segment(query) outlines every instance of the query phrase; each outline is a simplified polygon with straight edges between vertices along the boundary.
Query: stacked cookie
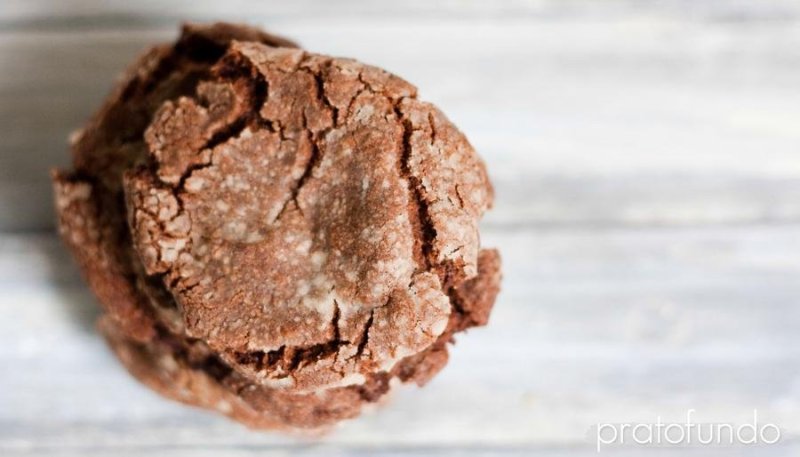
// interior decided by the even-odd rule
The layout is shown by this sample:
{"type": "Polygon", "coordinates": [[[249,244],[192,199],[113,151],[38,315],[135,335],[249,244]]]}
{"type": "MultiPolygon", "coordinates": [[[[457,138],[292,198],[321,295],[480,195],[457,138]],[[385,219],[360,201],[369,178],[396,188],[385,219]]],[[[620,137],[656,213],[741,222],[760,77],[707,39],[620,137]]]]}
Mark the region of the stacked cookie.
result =
{"type": "Polygon", "coordinates": [[[478,221],[492,202],[492,190],[482,163],[462,134],[434,106],[417,100],[414,86],[384,71],[355,61],[307,53],[288,41],[248,27],[218,24],[185,26],[177,43],[153,47],[129,68],[120,84],[87,126],[72,138],[74,171],[53,173],[60,232],[104,309],[98,325],[118,357],[135,377],[168,397],[224,413],[251,426],[263,428],[317,428],[357,415],[364,403],[373,402],[387,392],[393,379],[422,385],[444,366],[452,334],[486,322],[500,284],[500,263],[496,250],[479,250],[478,221]]]}

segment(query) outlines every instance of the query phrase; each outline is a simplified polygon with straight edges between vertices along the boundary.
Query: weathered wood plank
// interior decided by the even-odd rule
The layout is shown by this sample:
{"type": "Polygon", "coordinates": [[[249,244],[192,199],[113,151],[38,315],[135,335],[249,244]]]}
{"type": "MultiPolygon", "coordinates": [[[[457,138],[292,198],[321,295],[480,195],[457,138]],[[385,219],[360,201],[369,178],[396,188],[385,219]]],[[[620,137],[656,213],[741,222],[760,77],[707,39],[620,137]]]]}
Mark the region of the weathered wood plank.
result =
{"type": "Polygon", "coordinates": [[[175,0],[168,2],[153,0],[140,0],[134,3],[123,0],[5,0],[0,15],[0,19],[25,26],[52,25],[63,21],[94,27],[116,17],[125,19],[127,23],[169,21],[186,18],[239,20],[257,18],[308,18],[316,20],[351,18],[367,19],[386,17],[413,18],[417,20],[439,20],[443,18],[484,19],[488,16],[495,20],[525,17],[569,18],[580,17],[606,17],[620,14],[674,16],[686,19],[736,22],[749,21],[782,21],[800,17],[800,7],[793,0],[767,0],[736,2],[721,0],[692,1],[688,0],[608,0],[601,3],[590,0],[504,0],[489,2],[478,0],[462,0],[447,2],[432,2],[424,0],[390,1],[339,0],[335,2],[320,2],[312,0],[297,0],[290,2],[275,0],[258,1],[232,0],[224,3],[208,0],[175,0]]]}
{"type": "MultiPolygon", "coordinates": [[[[800,212],[796,196],[800,173],[800,92],[794,90],[800,71],[800,28],[794,20],[727,21],[695,23],[667,15],[651,16],[634,7],[620,13],[561,18],[526,16],[504,22],[442,18],[434,22],[382,16],[369,21],[347,16],[332,24],[289,14],[275,24],[274,30],[295,37],[312,50],[340,55],[351,55],[400,73],[421,87],[423,96],[439,104],[464,130],[489,163],[498,188],[499,199],[492,223],[515,224],[660,224],[793,222],[800,212]]],[[[115,73],[144,45],[173,36],[173,24],[141,25],[137,28],[41,31],[0,31],[0,65],[15,70],[0,73],[0,230],[38,229],[51,227],[47,168],[67,163],[65,139],[69,131],[79,126],[106,93],[115,73]]]]}
{"type": "MultiPolygon", "coordinates": [[[[407,388],[397,393],[388,407],[345,425],[319,442],[337,448],[384,446],[388,449],[419,448],[531,449],[552,446],[583,449],[588,428],[598,422],[652,421],[658,415],[678,421],[692,407],[704,421],[746,421],[755,407],[763,418],[784,426],[787,436],[799,432],[800,401],[799,284],[800,225],[726,228],[633,229],[487,230],[483,243],[502,248],[506,270],[504,290],[490,326],[460,338],[448,368],[425,389],[407,388]]],[[[91,328],[94,303],[53,236],[1,236],[0,242],[0,365],[10,368],[0,371],[0,449],[34,450],[85,449],[179,449],[183,446],[224,448],[304,446],[293,439],[275,435],[250,433],[227,420],[170,403],[139,386],[115,363],[91,328]]]]}

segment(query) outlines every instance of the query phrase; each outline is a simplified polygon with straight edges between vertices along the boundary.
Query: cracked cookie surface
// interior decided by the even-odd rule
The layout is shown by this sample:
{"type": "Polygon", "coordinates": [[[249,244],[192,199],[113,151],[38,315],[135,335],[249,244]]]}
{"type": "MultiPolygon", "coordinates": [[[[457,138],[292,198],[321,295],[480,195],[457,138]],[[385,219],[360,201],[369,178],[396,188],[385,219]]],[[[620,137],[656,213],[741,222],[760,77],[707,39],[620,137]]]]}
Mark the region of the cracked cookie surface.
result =
{"type": "Polygon", "coordinates": [[[209,26],[187,26],[176,45],[155,47],[128,71],[127,77],[93,121],[74,139],[75,172],[54,174],[61,232],[106,311],[101,327],[113,349],[135,376],[170,397],[220,411],[257,427],[319,427],[358,413],[361,404],[374,401],[388,390],[390,378],[424,383],[447,362],[447,345],[454,332],[486,322],[500,283],[498,252],[479,249],[478,221],[493,199],[484,166],[464,137],[435,106],[419,101],[414,86],[382,70],[355,61],[312,54],[293,47],[290,42],[246,27],[217,24],[209,26]],[[125,130],[114,127],[128,118],[125,130]]]}

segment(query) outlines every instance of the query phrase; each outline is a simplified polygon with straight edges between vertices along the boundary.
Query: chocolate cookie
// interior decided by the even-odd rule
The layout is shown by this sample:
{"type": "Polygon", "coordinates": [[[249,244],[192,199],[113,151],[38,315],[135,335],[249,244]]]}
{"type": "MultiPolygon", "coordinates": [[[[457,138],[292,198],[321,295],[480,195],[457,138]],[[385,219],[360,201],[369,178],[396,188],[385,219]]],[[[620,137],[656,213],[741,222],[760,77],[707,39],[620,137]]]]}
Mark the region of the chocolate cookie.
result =
{"type": "Polygon", "coordinates": [[[119,358],[137,378],[167,396],[190,404],[216,409],[251,426],[266,428],[315,428],[357,415],[362,405],[382,397],[393,378],[424,384],[447,363],[447,346],[455,332],[486,323],[500,283],[500,263],[497,251],[479,249],[478,221],[493,199],[485,168],[465,138],[435,106],[417,100],[415,87],[390,73],[355,61],[307,53],[288,41],[247,27],[216,23],[208,26],[186,25],[177,43],[155,47],[133,64],[98,114],[71,140],[75,171],[53,173],[60,231],[104,309],[99,326],[119,358]]]}

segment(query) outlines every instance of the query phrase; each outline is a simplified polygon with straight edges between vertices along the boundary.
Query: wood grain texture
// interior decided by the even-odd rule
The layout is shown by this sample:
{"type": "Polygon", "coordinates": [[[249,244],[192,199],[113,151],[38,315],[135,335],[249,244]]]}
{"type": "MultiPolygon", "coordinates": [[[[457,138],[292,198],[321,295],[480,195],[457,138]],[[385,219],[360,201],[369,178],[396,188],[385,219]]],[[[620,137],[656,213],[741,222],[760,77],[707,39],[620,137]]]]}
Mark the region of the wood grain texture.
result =
{"type": "MultiPolygon", "coordinates": [[[[781,446],[725,449],[646,449],[646,455],[796,455],[800,450],[800,87],[800,3],[793,1],[509,1],[313,2],[177,1],[3,0],[0,10],[0,124],[0,392],[0,455],[282,455],[590,455],[596,452],[586,434],[595,423],[685,419],[686,409],[696,408],[698,421],[745,422],[756,408],[760,416],[785,428],[781,446]],[[497,189],[497,206],[484,221],[483,245],[499,247],[504,257],[505,285],[490,326],[460,337],[445,372],[424,389],[401,389],[386,406],[317,440],[251,432],[219,417],[165,401],[133,381],[113,359],[93,329],[96,305],[53,234],[47,169],[69,164],[65,137],[91,114],[122,67],[147,44],[171,39],[181,19],[245,20],[292,37],[316,52],[352,57],[392,70],[420,87],[422,97],[438,104],[467,135],[486,160],[497,189]]],[[[641,450],[625,448],[613,455],[640,456],[641,450]]]]}
{"type": "MultiPolygon", "coordinates": [[[[485,244],[497,246],[505,253],[506,287],[490,326],[460,337],[447,369],[427,387],[402,389],[380,410],[346,424],[313,445],[347,449],[381,448],[399,450],[449,449],[518,451],[544,448],[592,450],[584,435],[597,422],[653,421],[656,415],[679,421],[691,407],[706,421],[745,421],[754,407],[766,418],[783,426],[788,437],[800,431],[800,347],[796,344],[800,315],[795,298],[800,295],[797,227],[762,227],[643,230],[585,229],[486,231],[485,244]]],[[[136,383],[119,367],[90,326],[96,310],[91,298],[53,236],[18,235],[0,238],[3,295],[0,301],[3,364],[14,369],[3,371],[0,395],[0,445],[15,450],[78,452],[94,449],[172,449],[217,448],[290,449],[312,444],[275,435],[249,432],[223,418],[167,402],[136,383]]]]}
{"type": "MultiPolygon", "coordinates": [[[[738,223],[799,220],[798,202],[800,97],[796,82],[800,72],[800,27],[791,12],[747,16],[741,21],[732,12],[694,16],[676,6],[653,9],[632,6],[573,8],[559,15],[560,7],[530,7],[531,15],[515,15],[500,7],[496,19],[468,1],[455,17],[428,12],[416,2],[400,16],[390,12],[361,18],[353,5],[329,21],[315,12],[306,17],[297,10],[276,3],[276,20],[261,5],[246,19],[291,36],[317,52],[351,56],[390,69],[420,86],[423,97],[439,104],[464,131],[489,162],[501,198],[491,220],[500,223],[588,223],[607,224],[738,223]]],[[[46,229],[52,226],[47,168],[68,164],[66,136],[81,125],[108,90],[115,74],[147,44],[172,38],[176,21],[168,19],[182,11],[195,18],[236,16],[215,2],[197,2],[190,12],[173,4],[161,16],[154,13],[159,2],[77,2],[70,17],[59,2],[48,12],[32,3],[12,1],[5,14],[30,26],[0,32],[0,63],[11,70],[0,74],[0,228],[8,230],[46,229]],[[68,20],[105,12],[114,15],[133,9],[140,10],[140,19],[127,26],[103,26],[104,16],[75,25],[68,20]],[[57,22],[34,25],[47,16],[57,22]]],[[[714,8],[686,7],[688,12],[714,8]]]]}

